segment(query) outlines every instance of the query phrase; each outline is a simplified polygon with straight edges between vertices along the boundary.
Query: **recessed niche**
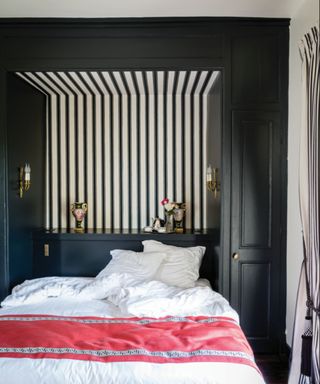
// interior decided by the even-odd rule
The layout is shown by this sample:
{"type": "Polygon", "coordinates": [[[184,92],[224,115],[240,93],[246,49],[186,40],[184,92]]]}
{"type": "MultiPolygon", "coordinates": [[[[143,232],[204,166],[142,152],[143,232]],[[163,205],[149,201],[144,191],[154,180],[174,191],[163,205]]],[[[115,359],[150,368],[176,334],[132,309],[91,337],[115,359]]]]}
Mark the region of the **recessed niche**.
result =
{"type": "Polygon", "coordinates": [[[182,71],[175,71],[25,72],[15,73],[22,79],[46,97],[45,189],[45,227],[49,229],[58,228],[70,228],[75,224],[69,207],[75,200],[88,202],[88,213],[85,224],[87,228],[143,228],[156,216],[164,216],[160,201],[165,197],[178,202],[186,202],[186,228],[199,229],[219,226],[219,198],[215,199],[206,187],[206,171],[208,164],[220,168],[221,92],[221,77],[218,71],[182,71]]]}

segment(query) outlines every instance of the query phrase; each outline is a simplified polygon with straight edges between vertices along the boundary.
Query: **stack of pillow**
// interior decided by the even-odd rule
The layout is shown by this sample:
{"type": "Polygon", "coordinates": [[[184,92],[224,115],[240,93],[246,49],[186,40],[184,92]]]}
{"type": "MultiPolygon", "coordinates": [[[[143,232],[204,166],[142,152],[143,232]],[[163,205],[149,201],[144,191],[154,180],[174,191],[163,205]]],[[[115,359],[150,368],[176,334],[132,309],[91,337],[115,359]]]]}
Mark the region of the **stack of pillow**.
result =
{"type": "Polygon", "coordinates": [[[128,250],[115,250],[111,251],[112,259],[109,263],[96,277],[101,277],[110,275],[113,273],[127,273],[133,275],[139,280],[143,281],[156,280],[160,281],[166,284],[183,288],[189,288],[194,287],[199,277],[199,270],[205,251],[205,247],[201,246],[190,247],[186,248],[167,245],[155,240],[147,240],[143,242],[144,252],[136,252],[128,250]]]}

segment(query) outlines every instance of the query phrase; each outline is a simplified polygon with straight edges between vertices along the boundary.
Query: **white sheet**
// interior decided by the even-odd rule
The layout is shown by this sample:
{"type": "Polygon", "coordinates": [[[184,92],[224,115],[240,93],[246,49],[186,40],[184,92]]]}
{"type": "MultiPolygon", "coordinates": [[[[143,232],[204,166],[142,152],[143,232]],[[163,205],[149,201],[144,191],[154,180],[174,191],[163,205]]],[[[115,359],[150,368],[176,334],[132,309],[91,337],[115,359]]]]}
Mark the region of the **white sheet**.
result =
{"type": "Polygon", "coordinates": [[[220,363],[203,363],[174,364],[160,364],[132,362],[124,363],[107,363],[89,362],[70,360],[62,360],[48,359],[44,360],[36,359],[1,359],[0,366],[0,383],[7,384],[264,384],[263,379],[254,369],[244,365],[240,365],[220,363]]]}
{"type": "MultiPolygon", "coordinates": [[[[49,310],[52,315],[51,305],[57,310],[57,303],[61,302],[61,309],[64,313],[73,307],[73,302],[77,303],[77,312],[72,315],[83,316],[81,303],[86,302],[84,307],[87,313],[92,307],[93,316],[113,316],[117,313],[122,316],[153,317],[160,317],[171,315],[191,316],[196,314],[208,316],[215,315],[228,316],[238,320],[237,314],[223,297],[201,282],[197,287],[186,289],[167,285],[159,281],[142,282],[127,274],[114,273],[110,276],[92,279],[82,278],[48,277],[26,281],[22,284],[14,288],[12,293],[1,304],[5,309],[13,308],[12,314],[17,310],[33,312],[32,304],[39,310],[49,310]],[[64,300],[68,303],[65,307],[64,300]]],[[[64,315],[62,312],[57,314],[64,315]]]]}
{"type": "MultiPolygon", "coordinates": [[[[154,281],[143,283],[134,281],[134,277],[118,274],[109,279],[67,278],[47,278],[30,281],[17,287],[13,292],[3,303],[7,307],[0,309],[0,315],[13,314],[48,314],[66,316],[99,316],[112,317],[145,316],[157,317],[176,314],[185,315],[217,315],[226,316],[238,319],[237,314],[223,297],[209,288],[207,283],[203,281],[197,284],[196,288],[186,289],[166,286],[162,283],[154,281]]],[[[263,380],[256,370],[246,365],[221,363],[156,364],[152,363],[107,363],[54,359],[26,359],[0,358],[0,383],[11,384],[27,383],[32,384],[79,384],[97,383],[133,384],[137,383],[152,384],[197,384],[216,384],[239,383],[262,384],[263,380]]]]}

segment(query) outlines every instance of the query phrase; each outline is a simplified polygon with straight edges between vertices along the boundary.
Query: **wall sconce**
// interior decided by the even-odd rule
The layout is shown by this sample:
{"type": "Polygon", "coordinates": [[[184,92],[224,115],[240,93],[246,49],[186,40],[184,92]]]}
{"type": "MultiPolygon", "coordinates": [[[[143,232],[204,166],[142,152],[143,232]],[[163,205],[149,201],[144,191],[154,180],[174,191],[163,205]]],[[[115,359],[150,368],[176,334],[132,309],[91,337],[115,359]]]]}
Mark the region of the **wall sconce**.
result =
{"type": "Polygon", "coordinates": [[[207,189],[212,192],[213,192],[215,199],[217,195],[217,192],[220,192],[220,183],[218,180],[218,168],[212,168],[210,164],[207,168],[206,179],[207,185],[207,189]]]}
{"type": "Polygon", "coordinates": [[[25,165],[20,167],[19,168],[19,195],[21,199],[23,197],[23,193],[30,189],[31,183],[31,168],[29,163],[25,163],[25,165]]]}

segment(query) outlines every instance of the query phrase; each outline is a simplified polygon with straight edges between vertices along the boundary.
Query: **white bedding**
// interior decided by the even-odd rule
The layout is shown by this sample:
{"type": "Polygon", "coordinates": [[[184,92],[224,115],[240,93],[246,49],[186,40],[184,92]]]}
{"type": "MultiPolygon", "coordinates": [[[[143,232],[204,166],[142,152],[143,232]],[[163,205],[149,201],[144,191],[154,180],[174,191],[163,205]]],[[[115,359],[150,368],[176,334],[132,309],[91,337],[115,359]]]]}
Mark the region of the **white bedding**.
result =
{"type": "Polygon", "coordinates": [[[134,279],[132,275],[115,273],[110,276],[92,279],[88,278],[76,278],[52,277],[30,280],[14,288],[12,294],[7,297],[1,304],[3,308],[1,314],[18,313],[38,313],[40,309],[48,314],[83,316],[108,316],[112,317],[137,316],[161,317],[169,315],[176,315],[191,316],[196,314],[206,316],[215,315],[228,316],[238,320],[238,315],[221,295],[211,289],[209,285],[202,280],[196,287],[185,289],[167,285],[158,281],[141,282],[134,279]]]}
{"type": "MultiPolygon", "coordinates": [[[[169,286],[157,281],[141,282],[126,274],[115,274],[106,278],[91,279],[87,278],[70,278],[52,277],[28,281],[14,289],[12,294],[3,301],[0,315],[13,314],[44,314],[66,316],[90,316],[119,317],[138,316],[161,317],[169,315],[179,315],[183,316],[202,315],[207,316],[216,315],[229,317],[238,320],[238,315],[221,295],[213,291],[205,281],[201,281],[193,288],[186,289],[169,286]]],[[[258,384],[263,383],[263,379],[254,368],[242,364],[220,363],[206,363],[162,364],[135,362],[116,362],[111,363],[91,362],[63,359],[30,359],[0,358],[0,383],[9,384],[25,383],[32,384],[84,383],[133,384],[138,383],[151,384],[210,383],[214,384],[243,383],[258,384]]]]}

